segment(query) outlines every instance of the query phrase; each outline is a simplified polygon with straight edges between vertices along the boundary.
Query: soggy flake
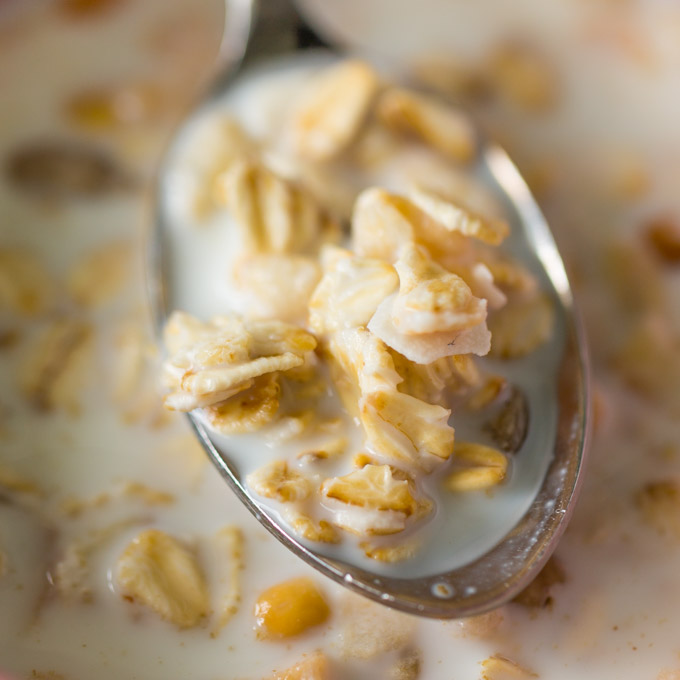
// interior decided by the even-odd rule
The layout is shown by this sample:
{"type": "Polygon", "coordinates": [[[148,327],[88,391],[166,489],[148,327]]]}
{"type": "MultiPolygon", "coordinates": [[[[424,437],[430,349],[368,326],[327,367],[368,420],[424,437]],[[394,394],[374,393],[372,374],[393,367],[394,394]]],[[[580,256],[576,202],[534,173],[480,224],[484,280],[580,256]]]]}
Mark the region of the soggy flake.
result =
{"type": "Polygon", "coordinates": [[[210,606],[207,588],[203,574],[192,552],[173,537],[159,530],[151,529],[142,532],[128,544],[116,563],[116,579],[123,597],[132,602],[137,602],[153,611],[161,617],[180,628],[190,628],[198,625],[209,612],[210,606]]]}
{"type": "Polygon", "coordinates": [[[69,272],[67,280],[67,288],[73,299],[77,302],[87,307],[97,307],[107,303],[119,293],[131,276],[132,261],[130,244],[125,242],[111,243],[88,254],[78,261],[69,272]]]}
{"type": "Polygon", "coordinates": [[[296,513],[292,516],[286,515],[286,518],[294,532],[303,538],[310,541],[332,544],[339,543],[341,539],[336,529],[328,522],[324,520],[316,521],[310,517],[300,513],[296,513]]]}
{"type": "Polygon", "coordinates": [[[377,259],[360,257],[347,250],[328,245],[322,252],[323,277],[314,292],[309,303],[309,326],[317,333],[328,333],[339,329],[365,326],[371,318],[380,302],[398,288],[398,277],[393,267],[377,259]]]}
{"type": "Polygon", "coordinates": [[[553,332],[555,316],[554,306],[551,299],[545,294],[537,292],[526,296],[510,297],[506,306],[493,312],[489,317],[489,329],[492,335],[490,355],[497,358],[512,359],[522,357],[534,351],[548,340],[553,332]]]}
{"type": "Polygon", "coordinates": [[[213,598],[216,603],[216,619],[210,635],[214,638],[239,610],[242,598],[241,572],[245,569],[244,554],[244,539],[243,532],[238,527],[230,525],[222,528],[212,537],[212,547],[215,552],[220,568],[220,573],[215,585],[213,598]]]}
{"type": "Polygon", "coordinates": [[[274,420],[279,408],[279,400],[281,389],[278,375],[274,373],[269,373],[254,379],[253,385],[221,403],[203,408],[203,417],[212,429],[223,434],[236,434],[256,431],[274,420]]]}
{"type": "Polygon", "coordinates": [[[524,668],[509,658],[496,654],[479,663],[482,667],[480,680],[527,680],[538,676],[534,673],[524,668]]]}
{"type": "Polygon", "coordinates": [[[455,492],[484,490],[500,484],[505,478],[507,472],[508,462],[506,457],[499,451],[490,447],[479,444],[466,442],[456,442],[454,457],[455,469],[446,476],[445,484],[448,489],[455,492]]]}
{"type": "Polygon", "coordinates": [[[276,460],[260,468],[247,476],[246,480],[248,485],[254,492],[263,497],[273,499],[283,503],[303,501],[312,493],[312,483],[307,477],[288,466],[287,462],[283,460],[276,460]]]}
{"type": "Polygon", "coordinates": [[[360,418],[366,432],[367,439],[372,449],[386,459],[428,470],[433,468],[439,462],[448,458],[453,453],[454,430],[448,423],[450,410],[424,402],[408,395],[395,391],[381,390],[363,395],[360,404],[360,418]]]}
{"type": "Polygon", "coordinates": [[[379,120],[389,128],[395,131],[418,139],[434,149],[457,161],[464,162],[470,161],[476,153],[476,136],[473,126],[466,115],[432,96],[419,94],[405,89],[391,88],[384,92],[377,102],[376,111],[379,120]]]}
{"type": "Polygon", "coordinates": [[[390,563],[396,563],[412,557],[417,553],[418,546],[412,542],[405,543],[397,545],[374,545],[367,542],[363,542],[358,545],[367,557],[379,562],[390,563]]]}
{"type": "Polygon", "coordinates": [[[308,84],[307,88],[301,95],[301,101],[296,107],[291,126],[294,148],[299,155],[315,161],[324,161],[333,157],[346,148],[356,136],[367,114],[379,84],[378,77],[371,67],[362,61],[349,60],[327,68],[320,73],[308,84]]]}
{"type": "Polygon", "coordinates": [[[284,671],[274,673],[270,680],[331,680],[331,673],[328,659],[323,652],[317,651],[310,655],[303,657],[303,659],[284,671]]]}
{"type": "Polygon", "coordinates": [[[54,290],[54,285],[44,265],[36,255],[29,251],[18,248],[0,248],[0,310],[5,310],[25,316],[34,316],[46,310],[52,301],[54,290]]]}
{"type": "Polygon", "coordinates": [[[91,352],[92,330],[88,324],[70,319],[62,319],[52,323],[43,333],[27,358],[20,374],[20,381],[22,390],[32,405],[41,410],[61,408],[72,414],[76,414],[80,406],[80,395],[87,378],[87,369],[91,352]]]}

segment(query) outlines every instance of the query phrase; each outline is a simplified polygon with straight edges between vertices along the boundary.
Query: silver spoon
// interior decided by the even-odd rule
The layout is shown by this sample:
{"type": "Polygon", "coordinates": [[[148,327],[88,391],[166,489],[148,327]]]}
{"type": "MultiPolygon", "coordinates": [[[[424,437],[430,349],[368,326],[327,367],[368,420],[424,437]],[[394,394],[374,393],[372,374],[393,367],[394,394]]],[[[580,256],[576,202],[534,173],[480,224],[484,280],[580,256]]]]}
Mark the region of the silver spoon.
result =
{"type": "MultiPolygon", "coordinates": [[[[336,554],[307,545],[291,535],[272,513],[248,492],[236,463],[193,413],[187,417],[210,459],[237,496],[263,526],[296,555],[333,580],[369,598],[405,612],[433,618],[457,618],[483,613],[509,601],[531,582],[553,552],[572,514],[580,485],[588,435],[588,371],[586,350],[565,269],[549,228],[528,187],[505,152],[495,144],[483,140],[475,172],[504,204],[514,231],[510,248],[537,272],[545,288],[551,291],[557,310],[557,339],[550,348],[553,369],[528,385],[530,414],[529,435],[520,453],[525,459],[539,462],[538,482],[526,501],[526,510],[480,555],[439,573],[410,573],[397,567],[388,573],[345,561],[336,554]]],[[[177,137],[203,111],[257,62],[301,50],[299,37],[310,43],[309,34],[288,2],[263,2],[268,15],[256,18],[253,0],[227,0],[227,20],[213,90],[184,124],[177,137]]],[[[160,169],[155,199],[155,221],[148,248],[149,289],[157,329],[161,329],[173,306],[168,274],[177,258],[170,235],[173,213],[169,194],[175,189],[172,180],[175,141],[170,147],[160,169]]]]}

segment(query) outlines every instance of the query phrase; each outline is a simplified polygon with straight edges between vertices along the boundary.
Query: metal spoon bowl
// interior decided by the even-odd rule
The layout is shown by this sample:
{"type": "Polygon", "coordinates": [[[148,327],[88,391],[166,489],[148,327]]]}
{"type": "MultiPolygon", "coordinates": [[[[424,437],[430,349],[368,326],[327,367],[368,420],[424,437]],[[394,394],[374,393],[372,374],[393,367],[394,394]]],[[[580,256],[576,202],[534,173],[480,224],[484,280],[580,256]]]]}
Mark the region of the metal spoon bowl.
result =
{"type": "MultiPolygon", "coordinates": [[[[335,552],[306,544],[290,534],[275,515],[247,491],[237,463],[193,413],[187,417],[209,457],[240,500],[266,528],[292,552],[330,578],[367,597],[406,612],[433,618],[458,618],[485,612],[510,600],[530,582],[552,554],[573,510],[581,479],[588,432],[588,382],[587,355],[564,266],[548,226],[528,188],[506,153],[495,144],[482,140],[475,172],[502,202],[514,232],[509,248],[538,274],[544,288],[551,291],[557,310],[559,337],[551,347],[552,373],[541,376],[541,384],[530,401],[531,413],[530,430],[541,435],[527,440],[530,450],[521,454],[541,462],[537,484],[519,521],[506,527],[501,537],[475,558],[434,574],[405,569],[373,570],[344,560],[335,552]],[[551,417],[535,417],[549,401],[551,417]]],[[[255,24],[253,3],[236,0],[227,3],[228,14],[219,72],[211,92],[178,132],[178,140],[191,125],[192,121],[259,61],[301,51],[300,36],[307,45],[315,42],[292,9],[285,4],[284,16],[264,17],[255,24]],[[249,40],[244,39],[252,25],[249,40]]],[[[171,199],[176,140],[169,149],[159,173],[156,195],[156,218],[148,249],[149,288],[156,324],[159,330],[174,306],[169,274],[179,255],[171,237],[174,214],[171,199]]]]}

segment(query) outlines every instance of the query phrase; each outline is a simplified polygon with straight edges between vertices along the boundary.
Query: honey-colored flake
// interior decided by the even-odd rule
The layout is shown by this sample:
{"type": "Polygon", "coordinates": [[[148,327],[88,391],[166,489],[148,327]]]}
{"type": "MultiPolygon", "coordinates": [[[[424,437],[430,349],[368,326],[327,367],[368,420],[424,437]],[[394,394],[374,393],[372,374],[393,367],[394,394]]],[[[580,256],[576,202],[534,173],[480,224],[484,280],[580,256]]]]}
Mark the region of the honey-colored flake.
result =
{"type": "Polygon", "coordinates": [[[18,248],[0,248],[0,310],[5,310],[25,316],[33,316],[41,313],[48,307],[52,299],[54,287],[45,267],[37,256],[26,250],[18,248]]]}
{"type": "Polygon", "coordinates": [[[330,67],[319,73],[315,79],[309,83],[308,88],[301,96],[301,103],[296,107],[291,126],[294,148],[299,155],[314,161],[325,161],[335,156],[349,145],[357,134],[367,114],[379,84],[378,77],[374,70],[364,62],[351,60],[330,67]]]}
{"type": "Polygon", "coordinates": [[[480,677],[480,680],[524,680],[534,677],[538,677],[536,674],[524,668],[510,659],[501,655],[496,654],[488,658],[481,662],[482,669],[480,677]]]}
{"type": "Polygon", "coordinates": [[[208,613],[210,608],[207,588],[203,574],[193,553],[173,537],[159,530],[151,529],[142,532],[129,543],[116,563],[116,578],[124,599],[141,604],[180,628],[189,628],[198,625],[208,613]]]}
{"type": "Polygon", "coordinates": [[[660,216],[651,220],[645,227],[644,235],[647,242],[652,248],[656,255],[663,261],[668,264],[680,264],[680,223],[670,217],[660,216]]]}
{"type": "Polygon", "coordinates": [[[466,162],[471,160],[476,152],[476,134],[468,118],[460,111],[434,97],[399,88],[391,88],[382,94],[377,102],[376,111],[379,120],[394,131],[414,137],[457,161],[466,162]]]}
{"type": "Polygon", "coordinates": [[[470,397],[466,402],[466,406],[473,411],[479,411],[491,405],[501,394],[508,383],[502,376],[492,375],[485,379],[481,385],[470,397]]]}
{"type": "Polygon", "coordinates": [[[261,164],[251,161],[236,161],[220,178],[221,186],[226,202],[239,230],[241,247],[246,254],[259,253],[312,253],[322,242],[336,240],[337,227],[319,206],[313,196],[295,184],[282,178],[261,164]]]}
{"type": "Polygon", "coordinates": [[[496,91],[507,101],[524,111],[537,113],[544,112],[554,107],[557,101],[557,75],[545,56],[529,45],[513,43],[500,46],[491,56],[489,67],[490,80],[496,91]]]}
{"type": "Polygon", "coordinates": [[[555,585],[561,584],[566,581],[566,575],[564,569],[558,559],[553,556],[548,561],[532,582],[518,595],[513,600],[515,603],[530,609],[539,609],[551,606],[553,601],[553,597],[552,592],[555,585]]]}
{"type": "Polygon", "coordinates": [[[270,680],[331,680],[330,667],[327,657],[321,652],[317,651],[303,659],[284,671],[274,673],[270,680]]]}
{"type": "Polygon", "coordinates": [[[308,256],[272,253],[247,256],[235,263],[233,270],[233,280],[249,316],[271,318],[294,322],[306,321],[308,303],[321,277],[321,268],[315,260],[308,256]]]}
{"type": "Polygon", "coordinates": [[[217,582],[217,591],[214,595],[214,599],[217,603],[217,616],[210,636],[215,637],[237,612],[241,604],[242,594],[241,573],[245,567],[244,558],[244,539],[243,532],[237,526],[225,526],[216,533],[212,542],[220,567],[217,582]]]}
{"type": "Polygon", "coordinates": [[[360,417],[372,449],[385,458],[426,470],[432,469],[437,463],[447,459],[453,453],[454,429],[447,423],[451,411],[440,406],[426,403],[408,395],[395,391],[382,390],[366,394],[360,401],[360,417]]]}
{"type": "Polygon", "coordinates": [[[460,277],[445,270],[429,258],[425,251],[413,245],[406,245],[395,265],[400,281],[399,292],[392,306],[392,319],[396,329],[402,333],[410,335],[420,335],[439,332],[460,331],[482,323],[486,317],[486,301],[474,297],[469,287],[460,277]]]}
{"type": "Polygon", "coordinates": [[[301,501],[306,499],[312,491],[312,486],[310,480],[300,473],[290,468],[284,460],[276,460],[260,468],[247,476],[246,480],[248,485],[253,491],[261,496],[284,503],[301,501]]]}
{"type": "Polygon", "coordinates": [[[367,542],[363,542],[358,545],[364,552],[365,555],[371,559],[381,562],[388,563],[396,563],[412,557],[416,554],[418,546],[412,542],[396,545],[387,545],[383,546],[373,545],[367,542]]]}
{"type": "Polygon", "coordinates": [[[347,449],[349,443],[347,437],[336,436],[328,438],[312,448],[306,449],[297,454],[296,458],[304,464],[309,464],[321,461],[338,458],[344,454],[347,449]]]}
{"type": "Polygon", "coordinates": [[[0,488],[7,491],[19,494],[24,494],[32,496],[43,496],[44,492],[38,484],[1,463],[0,464],[0,488]]]}
{"type": "Polygon", "coordinates": [[[122,289],[125,283],[129,281],[131,273],[132,262],[130,244],[126,242],[115,242],[95,250],[82,257],[70,271],[67,280],[67,289],[75,301],[87,307],[98,307],[111,301],[122,289]]]}
{"type": "Polygon", "coordinates": [[[644,522],[655,530],[661,535],[669,536],[680,540],[680,485],[677,480],[671,479],[651,482],[644,485],[635,495],[635,502],[638,510],[644,522]]]}
{"type": "Polygon", "coordinates": [[[291,638],[325,622],[330,616],[330,607],[321,591],[312,579],[305,577],[299,577],[277,584],[263,591],[257,599],[254,612],[256,620],[258,638],[266,640],[278,640],[291,638]]]}
{"type": "MultiPolygon", "coordinates": [[[[210,323],[204,324],[184,313],[174,312],[169,319],[164,332],[165,343],[172,355],[164,364],[165,384],[171,391],[163,398],[166,408],[185,411],[218,404],[253,387],[256,377],[301,366],[305,361],[305,354],[315,348],[316,340],[308,333],[294,326],[277,321],[253,320],[247,323],[235,316],[215,317],[210,323]]],[[[272,386],[265,390],[269,395],[272,386]]]]}
{"type": "Polygon", "coordinates": [[[223,434],[233,434],[251,432],[255,431],[274,420],[279,409],[280,385],[279,376],[275,373],[269,373],[254,379],[252,386],[240,392],[224,402],[204,408],[203,413],[205,419],[214,430],[223,434]]]}
{"type": "Polygon", "coordinates": [[[457,442],[455,448],[455,461],[460,467],[447,475],[445,483],[447,488],[452,491],[469,491],[487,489],[497,485],[502,482],[506,475],[508,463],[507,459],[500,451],[480,444],[464,442],[457,442]]]}
{"type": "Polygon", "coordinates": [[[508,235],[510,231],[508,223],[504,220],[495,218],[487,218],[461,206],[455,204],[443,196],[433,191],[420,188],[413,188],[409,193],[409,198],[426,214],[443,226],[450,232],[458,232],[466,236],[473,237],[487,244],[496,246],[501,244],[508,235]]]}
{"type": "Polygon", "coordinates": [[[307,540],[311,541],[332,544],[340,543],[340,537],[336,529],[328,522],[324,520],[316,521],[305,515],[297,514],[291,519],[289,519],[292,530],[298,535],[307,540]]]}
{"type": "Polygon", "coordinates": [[[326,246],[322,253],[323,277],[314,291],[309,303],[309,323],[312,330],[318,334],[327,333],[345,328],[364,326],[369,322],[380,302],[398,288],[398,277],[393,267],[386,263],[376,259],[359,257],[347,250],[332,246],[326,246]]]}
{"type": "Polygon", "coordinates": [[[72,319],[61,319],[51,323],[42,334],[23,365],[20,375],[20,382],[23,392],[33,406],[42,410],[61,408],[72,414],[78,413],[80,401],[79,397],[87,378],[87,368],[91,353],[92,330],[88,324],[72,319]]]}
{"type": "Polygon", "coordinates": [[[512,359],[522,357],[534,351],[549,339],[553,331],[555,316],[554,307],[552,301],[548,295],[540,292],[523,296],[512,296],[508,299],[508,303],[504,308],[494,311],[489,317],[488,323],[492,336],[490,355],[497,358],[512,359]]]}

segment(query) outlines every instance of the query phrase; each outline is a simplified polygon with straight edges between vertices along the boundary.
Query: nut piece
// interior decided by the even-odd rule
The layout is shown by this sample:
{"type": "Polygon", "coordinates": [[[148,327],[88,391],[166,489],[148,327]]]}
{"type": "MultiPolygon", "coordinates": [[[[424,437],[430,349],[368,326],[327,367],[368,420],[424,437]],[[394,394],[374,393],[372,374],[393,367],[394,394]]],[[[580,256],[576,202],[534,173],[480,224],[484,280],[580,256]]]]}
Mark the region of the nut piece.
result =
{"type": "Polygon", "coordinates": [[[312,488],[311,481],[298,472],[289,468],[287,462],[283,460],[276,460],[264,466],[247,476],[246,481],[253,491],[261,496],[279,501],[283,503],[300,501],[304,500],[310,495],[312,488]]]}
{"type": "Polygon", "coordinates": [[[292,124],[293,143],[297,154],[314,161],[325,161],[335,156],[349,145],[357,134],[367,114],[379,84],[378,77],[371,67],[364,62],[352,60],[343,62],[326,69],[310,82],[300,104],[296,109],[292,124]]]}
{"type": "Polygon", "coordinates": [[[467,117],[463,113],[433,97],[398,88],[391,88],[380,96],[376,109],[378,119],[393,131],[416,137],[423,142],[457,161],[468,162],[474,157],[476,150],[476,137],[474,129],[467,117]]]}
{"type": "Polygon", "coordinates": [[[666,217],[658,217],[649,222],[645,229],[645,237],[647,242],[651,245],[655,252],[662,260],[668,264],[680,264],[680,222],[666,217]]]}
{"type": "Polygon", "coordinates": [[[31,316],[41,313],[48,305],[52,297],[53,285],[43,265],[35,255],[26,250],[15,248],[0,248],[0,310],[8,310],[15,313],[27,316],[31,316]]]}
{"type": "Polygon", "coordinates": [[[209,599],[204,577],[193,554],[173,537],[158,530],[151,529],[142,532],[126,547],[117,562],[117,580],[125,599],[138,602],[152,610],[164,619],[181,628],[197,626],[209,612],[209,599]]]}
{"type": "Polygon", "coordinates": [[[350,251],[333,246],[325,246],[321,255],[324,275],[311,297],[309,304],[309,325],[317,335],[345,328],[351,328],[368,324],[380,302],[398,288],[399,280],[394,268],[381,260],[356,256],[350,251]]]}
{"type": "Polygon", "coordinates": [[[524,680],[534,677],[538,677],[536,674],[520,666],[520,665],[506,657],[499,655],[494,655],[481,662],[482,669],[480,680],[524,680]]]}
{"type": "Polygon", "coordinates": [[[310,628],[317,626],[325,622],[330,615],[330,609],[323,595],[313,580],[306,577],[300,577],[277,584],[262,592],[256,601],[254,613],[256,618],[257,634],[259,639],[273,640],[290,638],[301,634],[310,628]]]}
{"type": "Polygon", "coordinates": [[[293,666],[284,671],[275,673],[272,677],[272,680],[330,680],[330,669],[327,657],[320,651],[316,651],[310,656],[304,658],[293,666]]]}
{"type": "Polygon", "coordinates": [[[454,471],[447,476],[445,483],[447,488],[452,491],[466,491],[487,489],[497,485],[502,482],[506,475],[508,463],[507,459],[500,451],[480,444],[464,442],[457,442],[455,448],[455,462],[463,467],[454,471]]]}
{"type": "Polygon", "coordinates": [[[520,389],[513,385],[510,389],[507,399],[496,416],[487,423],[486,428],[494,441],[505,453],[514,454],[520,449],[527,435],[530,417],[528,403],[525,395],[520,389]]]}

